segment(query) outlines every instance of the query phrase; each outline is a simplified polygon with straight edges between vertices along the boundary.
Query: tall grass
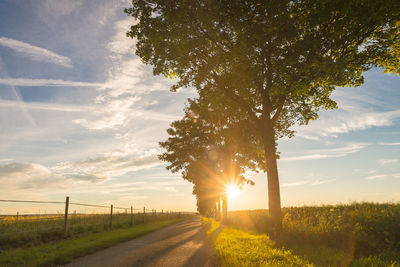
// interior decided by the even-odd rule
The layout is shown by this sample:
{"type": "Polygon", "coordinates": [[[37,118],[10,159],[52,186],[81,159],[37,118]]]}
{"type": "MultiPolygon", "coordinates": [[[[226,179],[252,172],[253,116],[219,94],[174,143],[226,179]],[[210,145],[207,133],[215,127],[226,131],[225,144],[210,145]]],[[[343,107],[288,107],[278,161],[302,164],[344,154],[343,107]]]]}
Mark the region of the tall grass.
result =
{"type": "MultiPolygon", "coordinates": [[[[400,204],[393,204],[356,203],[349,205],[342,205],[314,207],[292,207],[283,209],[283,230],[279,237],[275,238],[279,243],[279,247],[289,248],[293,253],[306,257],[312,262],[322,266],[346,266],[350,264],[358,266],[400,266],[400,204]]],[[[229,212],[226,225],[257,234],[266,234],[273,237],[269,215],[267,210],[254,210],[252,211],[241,211],[229,212]]]]}

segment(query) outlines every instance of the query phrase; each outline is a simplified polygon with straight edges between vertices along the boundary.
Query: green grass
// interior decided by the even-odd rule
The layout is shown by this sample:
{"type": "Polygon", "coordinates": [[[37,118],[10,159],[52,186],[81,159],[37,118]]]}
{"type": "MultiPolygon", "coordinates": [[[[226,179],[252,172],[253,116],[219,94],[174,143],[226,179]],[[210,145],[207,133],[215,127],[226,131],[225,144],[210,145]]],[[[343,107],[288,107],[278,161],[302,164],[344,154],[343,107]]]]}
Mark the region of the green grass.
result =
{"type": "Polygon", "coordinates": [[[298,256],[292,254],[291,251],[284,249],[276,248],[274,242],[265,234],[253,234],[229,227],[224,227],[214,220],[205,219],[205,222],[208,226],[208,234],[211,238],[215,248],[215,252],[220,261],[221,266],[280,266],[284,267],[289,266],[311,266],[308,261],[298,256]]]}
{"type": "Polygon", "coordinates": [[[50,265],[67,263],[74,258],[89,254],[96,251],[134,238],[159,229],[168,225],[184,220],[184,218],[154,222],[150,222],[146,224],[138,225],[130,228],[113,230],[94,234],[89,234],[71,239],[63,240],[49,243],[34,247],[11,249],[0,252],[0,266],[50,266],[50,265]]]}
{"type": "MultiPolygon", "coordinates": [[[[13,216],[0,216],[0,251],[7,249],[42,245],[46,243],[64,239],[78,237],[82,235],[102,232],[110,230],[110,214],[77,214],[79,215],[69,214],[67,233],[64,232],[64,218],[53,216],[34,216],[25,217],[20,216],[18,223],[13,216]]],[[[141,214],[137,213],[133,215],[133,225],[139,225],[144,223],[168,220],[177,218],[187,215],[177,213],[169,214],[157,214],[157,216],[150,213],[146,214],[146,218],[141,214]]],[[[113,222],[112,229],[131,228],[131,214],[119,213],[113,215],[113,222]]]]}
{"type": "MultiPolygon", "coordinates": [[[[252,252],[251,248],[246,243],[254,243],[253,237],[259,237],[267,247],[258,246],[267,254],[271,254],[271,248],[288,251],[315,266],[400,266],[400,204],[355,203],[350,205],[344,205],[313,207],[296,207],[283,209],[283,231],[279,237],[279,246],[268,241],[263,236],[273,236],[268,210],[238,211],[228,213],[228,219],[224,228],[221,228],[209,223],[209,227],[213,227],[214,236],[213,240],[219,241],[223,240],[228,245],[231,241],[238,249],[231,251],[232,255],[226,256],[223,251],[217,252],[223,262],[227,262],[229,258],[243,259],[245,263],[243,266],[252,266],[245,259],[246,250],[252,252]],[[232,229],[241,230],[235,234],[242,236],[239,240],[230,234],[232,229]],[[251,235],[246,237],[243,233],[251,235]],[[238,246],[238,242],[244,243],[238,246]],[[222,239],[218,240],[223,233],[222,239]]],[[[264,259],[257,256],[260,265],[268,266],[264,259]]],[[[287,266],[297,266],[291,263],[287,266]]],[[[217,248],[218,241],[214,246],[217,248]]]]}

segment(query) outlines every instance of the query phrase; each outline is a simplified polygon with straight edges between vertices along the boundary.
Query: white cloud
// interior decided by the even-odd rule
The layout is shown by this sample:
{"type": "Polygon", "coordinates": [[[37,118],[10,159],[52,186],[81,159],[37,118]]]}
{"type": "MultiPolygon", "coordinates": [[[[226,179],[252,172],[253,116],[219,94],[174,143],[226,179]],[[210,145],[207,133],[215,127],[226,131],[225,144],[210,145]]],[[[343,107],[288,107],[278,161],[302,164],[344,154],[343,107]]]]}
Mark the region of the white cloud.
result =
{"type": "Polygon", "coordinates": [[[165,191],[172,192],[179,192],[176,190],[177,189],[171,186],[168,186],[164,188],[165,191]]]}
{"type": "Polygon", "coordinates": [[[382,112],[367,112],[363,111],[357,112],[359,114],[352,114],[353,116],[338,118],[343,120],[334,126],[327,127],[325,131],[328,134],[338,134],[347,133],[352,131],[363,130],[376,126],[377,127],[384,126],[388,126],[393,124],[393,120],[400,117],[400,110],[394,110],[396,111],[382,112]]]}
{"type": "Polygon", "coordinates": [[[158,160],[155,151],[148,151],[143,153],[139,153],[136,151],[132,151],[128,150],[116,150],[109,153],[105,153],[104,155],[88,159],[83,161],[69,162],[62,162],[57,164],[51,168],[54,172],[63,174],[63,175],[81,180],[86,180],[85,177],[89,178],[92,177],[99,177],[98,180],[104,180],[108,178],[121,176],[127,174],[127,173],[149,168],[162,164],[162,162],[158,160]]]}
{"type": "Polygon", "coordinates": [[[321,111],[317,120],[311,122],[305,126],[296,126],[295,129],[298,137],[310,140],[317,140],[322,137],[331,137],[336,138],[341,134],[368,129],[372,127],[392,126],[400,116],[400,111],[398,106],[389,104],[379,100],[381,98],[376,96],[376,92],[372,93],[364,88],[336,88],[332,97],[338,104],[338,110],[321,111]]]}
{"type": "Polygon", "coordinates": [[[70,15],[82,5],[82,1],[76,0],[59,0],[55,1],[51,0],[43,0],[38,3],[40,6],[40,10],[41,12],[53,17],[58,18],[61,16],[68,16],[70,15]]]}
{"type": "Polygon", "coordinates": [[[325,184],[334,182],[337,179],[329,179],[325,180],[321,179],[318,179],[313,181],[311,180],[307,180],[296,182],[289,183],[285,183],[281,184],[281,187],[292,187],[305,185],[309,185],[313,186],[325,184]]]}
{"type": "MultiPolygon", "coordinates": [[[[30,109],[47,110],[51,111],[72,112],[86,112],[90,110],[91,109],[85,106],[68,105],[56,104],[37,102],[24,102],[23,104],[25,109],[30,109]]],[[[16,101],[12,101],[0,100],[0,108],[8,108],[13,107],[20,108],[21,103],[16,101]]]]}
{"type": "Polygon", "coordinates": [[[104,84],[98,83],[81,82],[49,79],[40,79],[18,78],[0,78],[0,84],[2,84],[12,86],[52,86],[50,87],[58,86],[79,87],[95,87],[103,85],[104,84]]]}
{"type": "Polygon", "coordinates": [[[324,113],[319,120],[310,122],[310,125],[297,127],[298,136],[301,138],[313,140],[318,140],[319,136],[332,137],[337,138],[339,134],[343,134],[355,131],[364,130],[373,127],[380,127],[393,125],[395,119],[400,118],[400,110],[396,110],[387,112],[370,112],[361,108],[357,108],[357,110],[351,109],[342,109],[338,111],[331,111],[332,115],[328,113],[324,113]]]}
{"type": "Polygon", "coordinates": [[[98,89],[99,93],[94,102],[94,110],[91,112],[92,118],[80,118],[73,121],[89,129],[99,130],[110,129],[117,131],[122,131],[132,121],[137,118],[170,122],[178,118],[178,116],[145,110],[145,108],[155,104],[154,99],[150,102],[143,100],[143,96],[155,91],[169,91],[169,85],[165,79],[161,81],[159,77],[153,77],[150,70],[141,61],[138,57],[134,55],[135,45],[134,40],[126,37],[126,33],[133,22],[133,18],[117,21],[114,26],[116,31],[107,46],[112,64],[108,73],[108,79],[98,89]]]}
{"type": "Polygon", "coordinates": [[[9,190],[28,189],[32,188],[55,187],[62,187],[67,185],[65,177],[60,175],[56,175],[44,166],[38,164],[30,163],[10,163],[8,164],[0,165],[0,181],[2,185],[1,190],[9,190]]]}
{"type": "Polygon", "coordinates": [[[306,155],[290,157],[284,157],[280,160],[285,161],[291,161],[308,160],[323,159],[327,158],[342,157],[346,156],[349,154],[355,153],[363,149],[366,145],[367,144],[351,144],[343,147],[341,147],[326,149],[316,150],[310,151],[315,153],[313,153],[306,155]]]}
{"type": "Polygon", "coordinates": [[[385,165],[395,163],[399,161],[396,159],[381,159],[383,160],[379,160],[379,162],[381,165],[385,165]]]}
{"type": "Polygon", "coordinates": [[[329,183],[336,181],[336,179],[329,179],[327,180],[315,180],[315,181],[310,184],[312,185],[319,185],[329,183]]]}
{"type": "Polygon", "coordinates": [[[301,181],[297,182],[287,183],[283,183],[282,182],[281,187],[292,187],[299,186],[307,184],[309,184],[310,181],[301,181]]]}
{"type": "Polygon", "coordinates": [[[33,60],[38,61],[47,62],[51,63],[70,68],[72,68],[71,60],[67,57],[60,55],[49,50],[16,40],[4,37],[0,37],[0,45],[4,46],[13,50],[23,55],[28,57],[33,60]]]}
{"type": "Polygon", "coordinates": [[[390,146],[399,146],[400,144],[400,142],[388,143],[380,142],[382,143],[378,143],[379,145],[390,146]]]}
{"type": "Polygon", "coordinates": [[[400,173],[394,173],[392,174],[381,174],[370,176],[367,177],[368,180],[385,179],[386,178],[400,178],[400,173]]]}

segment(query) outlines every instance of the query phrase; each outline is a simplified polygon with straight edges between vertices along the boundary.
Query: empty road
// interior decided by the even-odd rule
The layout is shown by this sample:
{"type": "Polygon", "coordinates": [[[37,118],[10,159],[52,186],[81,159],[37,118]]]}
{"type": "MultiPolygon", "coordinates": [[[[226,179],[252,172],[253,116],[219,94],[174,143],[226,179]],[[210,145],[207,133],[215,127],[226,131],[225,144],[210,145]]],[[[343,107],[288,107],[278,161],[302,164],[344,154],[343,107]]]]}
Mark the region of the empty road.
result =
{"type": "Polygon", "coordinates": [[[215,266],[212,249],[207,243],[206,238],[206,234],[202,227],[200,218],[197,217],[186,221],[172,225],[141,237],[117,245],[97,252],[95,253],[75,260],[66,266],[108,266],[169,266],[185,266],[189,267],[204,266],[210,267],[215,266]]]}

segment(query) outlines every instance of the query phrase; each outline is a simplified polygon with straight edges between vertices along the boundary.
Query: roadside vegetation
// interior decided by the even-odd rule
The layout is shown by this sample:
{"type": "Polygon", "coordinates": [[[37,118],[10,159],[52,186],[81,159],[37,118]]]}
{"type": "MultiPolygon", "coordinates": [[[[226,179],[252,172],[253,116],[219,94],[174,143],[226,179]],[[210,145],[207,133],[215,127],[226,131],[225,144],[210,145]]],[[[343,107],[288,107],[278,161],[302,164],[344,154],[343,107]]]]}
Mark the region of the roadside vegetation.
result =
{"type": "Polygon", "coordinates": [[[17,221],[16,216],[0,216],[0,251],[15,248],[36,246],[55,241],[79,237],[83,235],[104,232],[113,229],[121,229],[152,222],[167,221],[187,217],[187,214],[173,213],[166,213],[162,214],[148,213],[144,215],[143,213],[137,213],[132,215],[123,213],[118,213],[113,215],[112,226],[110,224],[110,214],[84,214],[70,215],[68,221],[68,227],[66,233],[64,230],[64,217],[51,215],[19,217],[17,221]]]}
{"type": "Polygon", "coordinates": [[[107,247],[120,243],[151,232],[186,219],[188,217],[184,217],[178,218],[150,222],[132,227],[112,230],[104,232],[94,233],[88,233],[73,238],[60,240],[36,246],[4,250],[0,251],[0,266],[52,266],[69,262],[74,258],[86,255],[107,247]]]}
{"type": "Polygon", "coordinates": [[[222,266],[232,266],[232,262],[237,262],[241,266],[308,266],[369,266],[400,266],[400,204],[388,204],[356,203],[351,205],[344,205],[313,207],[296,207],[283,209],[283,231],[279,237],[274,237],[269,222],[270,218],[267,210],[240,211],[230,212],[226,221],[223,225],[212,219],[205,218],[204,220],[208,228],[208,233],[214,245],[216,253],[220,260],[222,266]]]}

